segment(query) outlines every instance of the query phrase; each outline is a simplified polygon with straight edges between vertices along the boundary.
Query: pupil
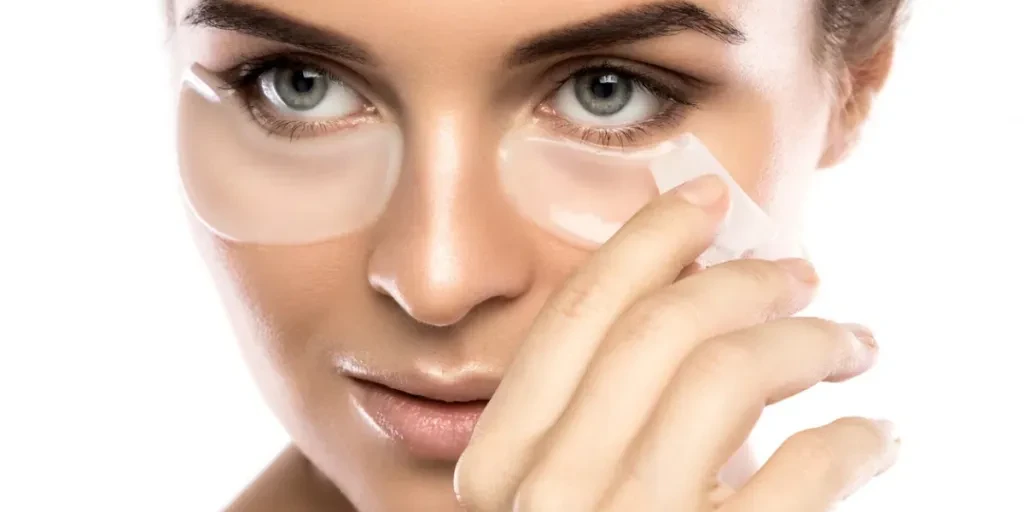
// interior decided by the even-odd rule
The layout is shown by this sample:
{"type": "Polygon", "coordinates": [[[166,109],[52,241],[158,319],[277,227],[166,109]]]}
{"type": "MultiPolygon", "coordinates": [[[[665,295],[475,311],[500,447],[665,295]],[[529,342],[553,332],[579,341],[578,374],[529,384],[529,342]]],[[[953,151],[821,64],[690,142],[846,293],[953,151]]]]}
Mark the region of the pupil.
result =
{"type": "Polygon", "coordinates": [[[324,75],[313,69],[291,69],[279,68],[266,74],[261,80],[261,86],[266,97],[277,103],[282,109],[296,111],[306,111],[316,108],[322,102],[329,92],[330,82],[324,75]]]}
{"type": "Polygon", "coordinates": [[[575,84],[576,98],[585,109],[592,114],[600,116],[611,116],[621,111],[629,104],[634,92],[631,78],[612,72],[605,71],[596,73],[588,73],[576,79],[575,84]]]}
{"type": "Polygon", "coordinates": [[[599,99],[606,100],[614,96],[619,85],[617,77],[613,75],[607,75],[600,77],[592,84],[591,91],[594,96],[599,99]]]}
{"type": "Polygon", "coordinates": [[[308,93],[314,89],[317,77],[313,76],[309,76],[306,72],[293,72],[291,83],[293,89],[300,94],[308,93]]]}

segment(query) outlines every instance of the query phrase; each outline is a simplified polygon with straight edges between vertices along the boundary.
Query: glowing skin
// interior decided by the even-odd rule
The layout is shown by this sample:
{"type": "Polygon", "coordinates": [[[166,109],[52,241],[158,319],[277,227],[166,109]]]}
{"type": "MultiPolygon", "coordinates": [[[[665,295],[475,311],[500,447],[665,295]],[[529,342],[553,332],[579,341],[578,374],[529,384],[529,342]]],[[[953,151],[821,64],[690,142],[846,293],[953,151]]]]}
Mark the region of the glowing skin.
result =
{"type": "MultiPolygon", "coordinates": [[[[690,131],[697,134],[749,195],[787,227],[798,231],[799,206],[810,176],[823,163],[832,163],[856,130],[867,105],[847,105],[849,98],[871,97],[837,93],[810,52],[816,37],[815,0],[695,0],[696,4],[736,25],[746,37],[733,43],[693,30],[619,44],[592,46],[524,62],[508,62],[513,49],[545,33],[646,3],[639,0],[558,0],[410,2],[406,1],[247,0],[251,4],[359,43],[370,56],[334,57],[328,46],[315,53],[241,32],[237,23],[183,21],[199,0],[179,0],[173,46],[179,76],[195,62],[224,78],[250,58],[287,52],[304,55],[343,80],[371,106],[357,115],[400,127],[403,140],[401,169],[386,207],[365,228],[315,243],[283,245],[232,241],[195,222],[195,236],[221,291],[254,379],[295,444],[246,494],[232,510],[357,510],[364,512],[459,510],[452,491],[454,460],[467,441],[463,426],[475,419],[507,373],[512,384],[489,421],[474,463],[494,460],[488,440],[510,435],[501,428],[543,424],[545,411],[560,408],[559,393],[525,393],[529,364],[510,374],[510,365],[523,349],[538,369],[544,366],[540,346],[562,347],[551,338],[520,346],[545,303],[592,254],[523,219],[502,189],[496,156],[503,136],[532,122],[563,136],[583,138],[578,106],[558,90],[580,66],[613,64],[650,77],[698,106],[674,109],[664,98],[635,111],[646,116],[649,108],[674,112],[629,137],[611,138],[612,145],[650,145],[690,131]],[[435,399],[410,398],[394,389],[435,399]]],[[[600,275],[621,275],[636,282],[611,288],[633,292],[608,299],[619,302],[668,286],[681,269],[666,269],[666,262],[691,262],[700,251],[698,233],[710,240],[714,211],[667,200],[639,221],[664,236],[624,260],[606,257],[600,275]]],[[[342,136],[352,117],[302,132],[301,145],[342,136]]],[[[771,270],[777,295],[807,296],[814,280],[781,279],[782,269],[771,270]]],[[[638,350],[635,380],[654,374],[658,363],[680,354],[638,350]]],[[[829,331],[835,360],[870,359],[837,331],[829,331]]],[[[715,284],[712,268],[702,289],[732,290],[768,304],[770,292],[744,289],[744,282],[715,284]]],[[[574,432],[573,441],[589,448],[604,445],[601,432],[574,432]]],[[[738,482],[750,475],[741,452],[726,469],[738,482]]],[[[580,355],[566,352],[548,359],[566,369],[580,366],[580,355]]],[[[184,120],[183,134],[202,129],[196,121],[184,120]]],[[[623,308],[611,308],[602,320],[611,322],[623,308]]],[[[877,77],[884,78],[888,61],[880,58],[877,77]]],[[[797,351],[827,359],[825,349],[797,351]]],[[[287,148],[288,142],[268,136],[268,144],[287,148]]],[[[669,410],[664,417],[665,429],[676,424],[669,410]]],[[[578,324],[597,333],[588,316],[578,324]]],[[[625,395],[647,399],[638,387],[625,395]]],[[[820,376],[833,372],[807,363],[820,376]]],[[[620,424],[640,415],[620,414],[620,424]]],[[[800,373],[781,362],[777,368],[800,373]]]]}

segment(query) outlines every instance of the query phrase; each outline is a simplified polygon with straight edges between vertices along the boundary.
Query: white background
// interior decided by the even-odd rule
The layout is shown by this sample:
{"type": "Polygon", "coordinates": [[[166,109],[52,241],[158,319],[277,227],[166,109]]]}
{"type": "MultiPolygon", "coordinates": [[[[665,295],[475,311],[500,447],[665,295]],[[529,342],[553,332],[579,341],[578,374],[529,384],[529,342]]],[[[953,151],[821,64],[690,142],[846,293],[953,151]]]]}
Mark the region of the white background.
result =
{"type": "MultiPolygon", "coordinates": [[[[0,510],[212,511],[223,505],[273,457],[286,438],[256,394],[241,363],[219,303],[187,235],[174,187],[173,129],[157,2],[125,1],[6,2],[0,10],[0,412],[0,510]]],[[[1011,0],[919,0],[899,53],[894,73],[858,152],[848,164],[820,176],[810,214],[810,246],[826,283],[817,312],[875,327],[884,352],[879,370],[851,385],[822,387],[770,411],[755,437],[771,445],[793,430],[851,413],[890,417],[899,423],[904,440],[903,458],[894,470],[865,489],[844,510],[1024,510],[1020,500],[1022,409],[1022,263],[1024,109],[1020,76],[1024,7],[1011,0]]]]}

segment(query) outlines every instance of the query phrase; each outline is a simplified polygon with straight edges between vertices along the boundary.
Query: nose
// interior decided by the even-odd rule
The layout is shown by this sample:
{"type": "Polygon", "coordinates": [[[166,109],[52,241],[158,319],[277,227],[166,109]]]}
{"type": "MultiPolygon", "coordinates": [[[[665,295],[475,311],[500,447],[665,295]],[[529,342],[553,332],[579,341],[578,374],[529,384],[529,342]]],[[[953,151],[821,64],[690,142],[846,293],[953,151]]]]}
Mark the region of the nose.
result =
{"type": "Polygon", "coordinates": [[[532,264],[522,224],[500,192],[497,174],[495,144],[483,142],[478,134],[458,130],[457,123],[450,117],[421,132],[421,137],[406,136],[402,175],[387,210],[378,224],[378,239],[373,248],[368,267],[368,281],[375,290],[388,296],[417,322],[433,326],[449,326],[457,323],[480,305],[492,300],[513,299],[525,293],[531,281],[532,264]]]}

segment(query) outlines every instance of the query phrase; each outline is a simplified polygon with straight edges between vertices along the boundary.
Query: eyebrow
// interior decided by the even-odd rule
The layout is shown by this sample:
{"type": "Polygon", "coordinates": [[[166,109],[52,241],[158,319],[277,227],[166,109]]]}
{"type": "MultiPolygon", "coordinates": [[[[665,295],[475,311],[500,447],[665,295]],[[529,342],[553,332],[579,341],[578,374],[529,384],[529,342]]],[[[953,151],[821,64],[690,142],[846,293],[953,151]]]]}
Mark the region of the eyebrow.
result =
{"type": "MultiPolygon", "coordinates": [[[[544,33],[516,47],[506,59],[509,66],[519,66],[557,55],[594,50],[677,34],[686,31],[694,31],[733,45],[743,44],[747,36],[732,23],[687,0],[672,1],[638,6],[610,13],[597,18],[544,33]]],[[[301,21],[269,9],[235,0],[202,0],[183,16],[183,24],[238,32],[306,49],[310,51],[365,65],[372,65],[377,61],[369,51],[352,39],[325,28],[301,21]]]]}
{"type": "Polygon", "coordinates": [[[359,64],[372,65],[375,61],[372,54],[352,39],[324,28],[294,19],[286,15],[261,7],[233,0],[202,0],[188,11],[183,18],[184,25],[201,26],[243,33],[265,39],[272,40],[359,64]]]}
{"type": "Polygon", "coordinates": [[[712,14],[705,9],[689,1],[677,1],[649,4],[625,9],[574,25],[557,29],[539,36],[513,50],[508,59],[510,65],[523,65],[556,55],[599,49],[677,34],[686,31],[694,31],[732,45],[738,45],[746,42],[746,35],[731,22],[724,18],[712,14]]]}

